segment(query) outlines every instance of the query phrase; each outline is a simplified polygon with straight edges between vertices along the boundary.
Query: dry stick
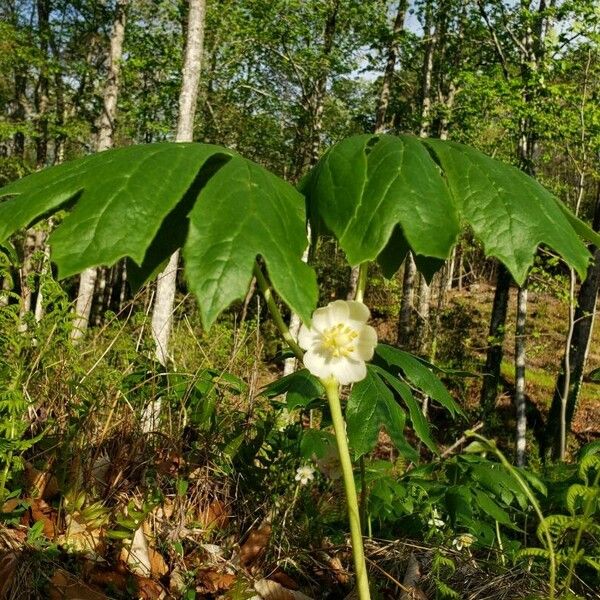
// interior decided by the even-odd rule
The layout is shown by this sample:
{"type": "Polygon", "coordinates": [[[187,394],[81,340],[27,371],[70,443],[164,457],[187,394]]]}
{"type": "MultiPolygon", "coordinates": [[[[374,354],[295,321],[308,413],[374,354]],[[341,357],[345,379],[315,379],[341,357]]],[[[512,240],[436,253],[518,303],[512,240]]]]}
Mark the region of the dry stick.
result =
{"type": "MultiPolygon", "coordinates": [[[[467,441],[468,437],[466,434],[460,438],[453,444],[441,453],[440,457],[444,458],[448,456],[454,452],[457,448],[467,441]]],[[[483,428],[484,424],[483,422],[479,422],[473,427],[469,429],[469,432],[474,432],[478,431],[483,428]]]]}

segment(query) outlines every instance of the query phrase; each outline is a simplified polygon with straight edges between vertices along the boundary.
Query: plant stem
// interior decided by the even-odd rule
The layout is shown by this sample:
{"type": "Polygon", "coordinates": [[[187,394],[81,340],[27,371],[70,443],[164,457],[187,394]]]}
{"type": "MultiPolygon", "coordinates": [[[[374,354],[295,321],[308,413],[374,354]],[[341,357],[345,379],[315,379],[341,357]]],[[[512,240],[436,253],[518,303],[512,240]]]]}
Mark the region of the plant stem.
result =
{"type": "Polygon", "coordinates": [[[356,291],[354,299],[359,302],[364,302],[364,295],[366,287],[367,282],[368,268],[368,262],[362,262],[359,267],[359,272],[356,291]]]}
{"type": "Polygon", "coordinates": [[[339,382],[333,378],[320,380],[326,391],[332,418],[345,488],[351,536],[352,548],[356,578],[356,585],[359,600],[370,600],[370,595],[367,570],[365,560],[357,496],[352,466],[345,429],[345,422],[343,417],[339,395],[339,382]]]}
{"type": "Polygon", "coordinates": [[[275,300],[269,283],[263,273],[257,262],[254,266],[254,274],[256,278],[258,286],[265,299],[270,313],[277,328],[285,341],[298,359],[302,360],[304,353],[291,334],[283,318],[275,300]]]}
{"type": "MultiPolygon", "coordinates": [[[[362,524],[366,523],[367,511],[367,492],[364,456],[359,458],[361,490],[360,497],[360,519],[362,524]]],[[[367,282],[368,268],[368,262],[364,262],[360,264],[356,290],[355,292],[354,301],[363,302],[367,282]]]]}
{"type": "Polygon", "coordinates": [[[549,553],[550,569],[550,579],[549,583],[550,589],[549,596],[549,600],[554,600],[555,596],[556,576],[556,555],[552,539],[539,504],[535,496],[528,485],[514,467],[509,462],[501,451],[497,448],[495,444],[483,436],[470,431],[465,434],[468,437],[476,439],[486,446],[500,461],[517,482],[527,497],[534,509],[538,518],[545,537],[547,549],[549,553]]]}

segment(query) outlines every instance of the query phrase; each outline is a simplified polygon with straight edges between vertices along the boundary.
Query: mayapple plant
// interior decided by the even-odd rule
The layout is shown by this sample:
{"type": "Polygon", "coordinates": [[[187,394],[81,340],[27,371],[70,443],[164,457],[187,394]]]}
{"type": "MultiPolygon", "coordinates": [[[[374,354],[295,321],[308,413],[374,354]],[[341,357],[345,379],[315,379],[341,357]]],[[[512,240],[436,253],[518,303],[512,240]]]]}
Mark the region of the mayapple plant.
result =
{"type": "Polygon", "coordinates": [[[384,426],[393,442],[407,459],[418,462],[418,454],[403,436],[407,419],[421,441],[434,453],[438,449],[412,390],[417,387],[456,416],[462,412],[435,374],[432,366],[397,348],[378,344],[373,330],[366,323],[370,312],[362,303],[368,263],[377,261],[387,276],[393,276],[410,250],[420,271],[429,280],[449,256],[462,227],[470,228],[487,253],[503,262],[518,284],[523,284],[540,244],[553,250],[584,279],[590,257],[584,241],[600,246],[600,237],[537,182],[520,171],[459,143],[401,135],[363,135],[348,138],[330,148],[296,189],[259,165],[225,148],[208,144],[168,143],[132,146],[89,156],[35,173],[0,189],[0,245],[15,232],[57,212],[62,214],[48,240],[52,259],[61,278],[127,257],[129,281],[135,289],[158,273],[175,249],[182,247],[188,285],[197,297],[203,324],[207,329],[233,301],[243,298],[254,275],[283,339],[307,368],[270,386],[272,394],[286,392],[300,403],[325,394],[329,402],[346,489],[359,600],[370,598],[350,451],[358,459],[376,446],[379,429],[384,426]],[[333,234],[352,265],[360,265],[358,302],[336,302],[315,312],[318,293],[315,271],[301,260],[306,246],[307,216],[314,238],[324,233],[333,234]],[[275,293],[305,323],[297,340],[290,335],[277,304],[275,293]],[[340,384],[353,384],[343,416],[340,400],[340,384]]]}

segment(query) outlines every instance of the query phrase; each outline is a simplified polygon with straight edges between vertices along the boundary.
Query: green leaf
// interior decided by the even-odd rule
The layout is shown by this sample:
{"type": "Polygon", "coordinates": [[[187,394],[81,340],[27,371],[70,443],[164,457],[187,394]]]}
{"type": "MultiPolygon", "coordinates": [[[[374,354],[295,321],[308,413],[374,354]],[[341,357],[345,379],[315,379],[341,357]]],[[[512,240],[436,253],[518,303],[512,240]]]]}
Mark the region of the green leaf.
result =
{"type": "Polygon", "coordinates": [[[323,397],[325,391],[322,385],[317,378],[312,375],[306,368],[284,377],[270,384],[263,389],[262,393],[270,399],[286,393],[287,406],[288,410],[292,410],[298,407],[305,407],[314,400],[323,397]]]}
{"type": "Polygon", "coordinates": [[[405,415],[389,389],[369,364],[366,378],[354,385],[348,400],[346,411],[347,432],[349,443],[354,453],[357,458],[371,451],[377,444],[380,429],[384,427],[397,448],[410,460],[417,462],[418,456],[416,452],[406,441],[404,435],[405,415]]]}
{"type": "Polygon", "coordinates": [[[574,515],[579,512],[583,512],[587,501],[600,496],[600,490],[579,484],[572,484],[568,489],[566,495],[566,505],[570,513],[574,515]]]}
{"type": "Polygon", "coordinates": [[[472,517],[472,494],[469,488],[463,485],[455,485],[448,488],[445,494],[445,506],[454,527],[458,521],[470,521],[472,517]]]}
{"type": "Polygon", "coordinates": [[[578,467],[578,474],[581,480],[585,482],[586,484],[591,486],[593,481],[600,469],[600,454],[588,453],[580,460],[578,467]]]}
{"type": "Polygon", "coordinates": [[[355,265],[365,261],[375,260],[385,247],[390,258],[396,253],[398,267],[407,249],[401,240],[406,240],[415,254],[446,259],[459,231],[457,212],[439,168],[417,138],[411,136],[361,135],[348,138],[331,148],[303,184],[303,190],[307,196],[313,225],[318,228],[321,220],[325,227],[336,235],[351,264],[355,265]],[[398,234],[392,238],[395,228],[398,234]]]}
{"type": "Polygon", "coordinates": [[[199,300],[204,324],[208,327],[231,302],[244,296],[251,278],[254,261],[259,254],[266,263],[274,287],[284,301],[307,322],[316,304],[317,290],[315,272],[300,260],[307,243],[303,198],[293,187],[261,167],[221,147],[205,144],[162,143],[127,147],[90,156],[41,171],[0,189],[0,216],[0,244],[13,233],[62,208],[73,208],[49,238],[52,259],[58,267],[60,277],[67,277],[90,267],[113,264],[122,257],[129,257],[139,268],[131,268],[134,283],[141,284],[159,270],[162,264],[175,249],[183,245],[188,279],[199,300]]]}
{"type": "Polygon", "coordinates": [[[300,452],[302,457],[306,459],[313,459],[314,456],[318,459],[325,457],[331,451],[337,452],[335,439],[334,435],[327,431],[315,429],[307,429],[303,431],[300,443],[300,452]]]}
{"type": "Polygon", "coordinates": [[[536,475],[530,471],[524,468],[515,467],[518,472],[522,475],[531,488],[535,489],[537,491],[542,495],[546,497],[548,493],[546,484],[536,475]]]}
{"type": "Polygon", "coordinates": [[[519,284],[523,282],[538,246],[544,243],[555,251],[584,278],[590,255],[579,236],[600,247],[600,236],[568,211],[566,207],[532,178],[514,167],[504,164],[462,144],[434,139],[421,140],[410,136],[360,135],[343,140],[331,148],[302,183],[302,188],[307,197],[314,229],[327,229],[337,237],[351,264],[378,259],[387,277],[398,269],[409,247],[416,256],[419,269],[429,276],[440,266],[434,259],[446,259],[459,231],[459,223],[470,227],[483,245],[488,256],[499,257],[519,284]]]}
{"type": "Polygon", "coordinates": [[[392,375],[374,364],[371,368],[377,372],[396,392],[404,401],[409,411],[410,420],[417,435],[433,453],[439,454],[439,450],[431,435],[429,424],[422,411],[422,408],[414,397],[409,386],[392,375]]]}
{"type": "Polygon", "coordinates": [[[312,311],[316,305],[318,293],[315,272],[300,259],[308,242],[304,220],[304,201],[302,195],[284,181],[255,164],[240,157],[234,157],[213,176],[201,191],[199,199],[189,214],[190,230],[184,250],[188,280],[199,301],[203,324],[210,326],[221,311],[233,301],[244,297],[250,283],[256,257],[260,255],[265,261],[271,282],[281,297],[305,322],[309,322],[312,311]]]}
{"type": "Polygon", "coordinates": [[[501,524],[513,529],[518,529],[512,521],[508,513],[503,509],[487,494],[480,490],[475,490],[475,498],[477,503],[484,513],[501,524]]]}
{"type": "Polygon", "coordinates": [[[461,217],[472,229],[475,235],[483,244],[487,256],[495,256],[504,263],[518,284],[522,284],[532,263],[537,247],[541,244],[545,244],[560,254],[567,264],[575,268],[581,277],[585,278],[590,255],[578,234],[583,235],[587,239],[600,239],[596,234],[590,234],[589,228],[560,205],[556,198],[535,180],[516,168],[502,163],[464,145],[453,142],[429,139],[422,141],[432,152],[442,167],[461,217]]]}
{"type": "Polygon", "coordinates": [[[92,155],[35,173],[0,189],[0,196],[13,196],[0,203],[0,242],[20,229],[68,204],[75,204],[74,208],[50,236],[53,261],[57,264],[61,277],[67,277],[94,265],[111,264],[128,255],[139,265],[144,258],[146,251],[167,215],[174,209],[191,186],[202,167],[209,158],[219,154],[225,160],[232,154],[226,149],[213,145],[165,143],[123,148],[92,155]]]}
{"type": "Polygon", "coordinates": [[[382,344],[378,344],[376,350],[376,354],[382,358],[388,365],[398,367],[402,370],[407,380],[415,387],[421,390],[430,397],[446,408],[453,416],[459,414],[464,417],[464,413],[454,400],[438,377],[433,374],[431,370],[415,357],[408,353],[388,345],[382,344]]]}

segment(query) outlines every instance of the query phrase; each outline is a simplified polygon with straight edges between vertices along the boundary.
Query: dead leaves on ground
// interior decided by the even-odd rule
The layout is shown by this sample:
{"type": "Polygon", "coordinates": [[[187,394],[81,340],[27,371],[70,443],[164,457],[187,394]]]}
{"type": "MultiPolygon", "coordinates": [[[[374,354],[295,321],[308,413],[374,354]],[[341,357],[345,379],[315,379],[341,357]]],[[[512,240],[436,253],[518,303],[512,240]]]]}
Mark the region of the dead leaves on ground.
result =
{"type": "Polygon", "coordinates": [[[260,557],[263,555],[269,542],[272,531],[271,525],[266,523],[255,529],[253,529],[248,536],[248,538],[240,548],[239,557],[241,565],[248,567],[260,557]]]}

